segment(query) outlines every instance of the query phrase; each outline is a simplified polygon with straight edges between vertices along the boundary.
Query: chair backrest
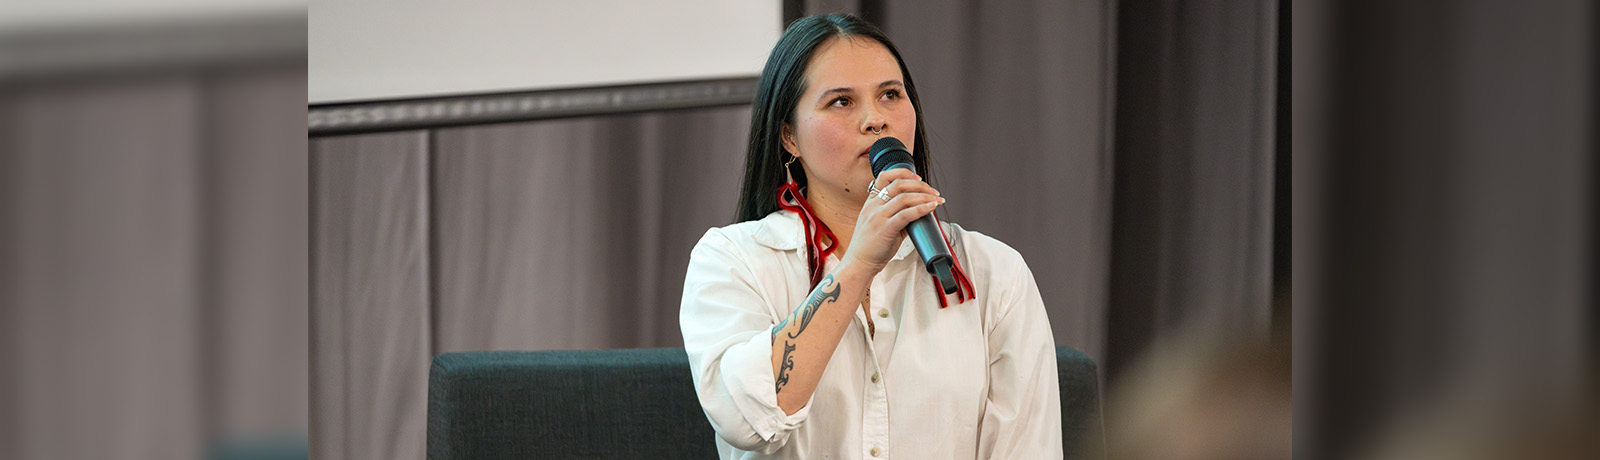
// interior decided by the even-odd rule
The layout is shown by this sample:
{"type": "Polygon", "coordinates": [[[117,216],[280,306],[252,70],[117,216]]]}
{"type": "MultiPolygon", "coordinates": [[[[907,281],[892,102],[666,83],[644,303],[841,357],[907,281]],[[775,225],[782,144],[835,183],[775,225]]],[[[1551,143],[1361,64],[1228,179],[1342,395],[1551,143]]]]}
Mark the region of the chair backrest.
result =
{"type": "Polygon", "coordinates": [[[1097,365],[1088,355],[1071,347],[1057,346],[1058,380],[1063,421],[1063,442],[1066,459],[1106,459],[1100,384],[1097,365]]]}
{"type": "MultiPolygon", "coordinates": [[[[527,352],[497,351],[441,354],[433,359],[429,383],[427,455],[430,460],[552,459],[583,458],[716,459],[715,434],[698,403],[685,350],[674,348],[527,352]]],[[[1097,453],[1102,451],[1100,405],[1096,365],[1086,355],[1068,347],[1057,347],[1065,434],[1070,459],[1084,446],[1097,453]]]]}

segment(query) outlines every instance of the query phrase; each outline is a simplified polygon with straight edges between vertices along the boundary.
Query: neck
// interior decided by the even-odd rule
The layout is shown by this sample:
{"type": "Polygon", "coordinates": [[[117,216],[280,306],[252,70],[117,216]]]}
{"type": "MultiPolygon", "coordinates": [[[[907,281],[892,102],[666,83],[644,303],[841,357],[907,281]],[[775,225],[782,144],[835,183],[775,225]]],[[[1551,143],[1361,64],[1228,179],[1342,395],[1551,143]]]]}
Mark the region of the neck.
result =
{"type": "Polygon", "coordinates": [[[853,232],[863,204],[862,199],[855,198],[841,190],[830,190],[819,187],[807,187],[806,198],[819,220],[826,224],[837,239],[835,254],[842,260],[848,249],[853,232]]]}

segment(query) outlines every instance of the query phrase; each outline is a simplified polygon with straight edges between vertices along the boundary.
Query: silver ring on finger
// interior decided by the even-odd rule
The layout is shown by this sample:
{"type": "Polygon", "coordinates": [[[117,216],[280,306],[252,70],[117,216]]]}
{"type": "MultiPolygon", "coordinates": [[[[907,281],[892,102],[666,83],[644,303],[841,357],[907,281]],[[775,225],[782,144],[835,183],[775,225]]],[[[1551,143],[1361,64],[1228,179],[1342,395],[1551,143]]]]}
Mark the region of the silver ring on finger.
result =
{"type": "Polygon", "coordinates": [[[869,194],[881,199],[885,202],[890,201],[891,197],[887,193],[887,186],[881,189],[875,187],[875,180],[869,183],[869,194]]]}

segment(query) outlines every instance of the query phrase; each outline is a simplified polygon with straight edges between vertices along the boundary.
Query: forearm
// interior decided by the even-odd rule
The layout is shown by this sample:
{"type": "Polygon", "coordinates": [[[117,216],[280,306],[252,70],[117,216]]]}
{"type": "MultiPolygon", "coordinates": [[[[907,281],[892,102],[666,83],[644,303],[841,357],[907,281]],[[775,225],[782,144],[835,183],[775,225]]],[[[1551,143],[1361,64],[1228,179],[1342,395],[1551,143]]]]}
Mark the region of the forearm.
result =
{"type": "Polygon", "coordinates": [[[848,326],[874,274],[863,267],[846,262],[837,266],[834,272],[827,275],[795,311],[775,328],[772,338],[772,358],[778,404],[786,414],[792,414],[804,406],[814,392],[823,372],[848,326]]]}

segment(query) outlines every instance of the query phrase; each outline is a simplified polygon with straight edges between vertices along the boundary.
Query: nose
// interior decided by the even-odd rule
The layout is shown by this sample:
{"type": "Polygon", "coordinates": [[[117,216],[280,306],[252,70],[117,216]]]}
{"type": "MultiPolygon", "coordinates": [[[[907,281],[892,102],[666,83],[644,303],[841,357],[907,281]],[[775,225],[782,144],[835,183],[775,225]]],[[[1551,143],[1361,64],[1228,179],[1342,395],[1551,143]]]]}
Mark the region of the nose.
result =
{"type": "Polygon", "coordinates": [[[887,128],[887,119],[874,109],[867,113],[862,126],[862,131],[864,134],[879,135],[887,128]]]}

